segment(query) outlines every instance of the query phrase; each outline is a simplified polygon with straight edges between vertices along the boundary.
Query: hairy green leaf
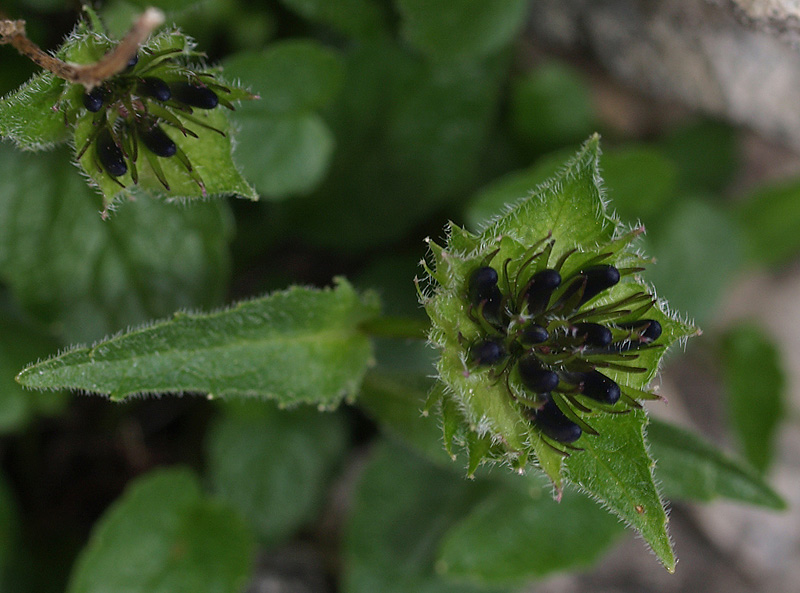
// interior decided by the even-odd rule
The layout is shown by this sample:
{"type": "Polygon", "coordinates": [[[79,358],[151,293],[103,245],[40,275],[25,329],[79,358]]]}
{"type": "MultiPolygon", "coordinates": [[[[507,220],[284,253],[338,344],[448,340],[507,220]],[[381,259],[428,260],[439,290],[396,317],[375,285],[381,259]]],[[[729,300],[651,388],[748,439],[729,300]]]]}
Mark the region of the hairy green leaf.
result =
{"type": "Polygon", "coordinates": [[[28,150],[40,150],[67,141],[71,134],[63,113],[54,109],[62,98],[63,82],[50,73],[41,73],[35,75],[19,88],[0,100],[0,135],[14,141],[18,147],[28,150]]]}
{"type": "Polygon", "coordinates": [[[91,347],[74,349],[25,369],[17,378],[26,387],[42,389],[71,388],[109,395],[116,400],[139,393],[200,392],[215,396],[257,396],[271,398],[286,405],[304,402],[328,406],[336,405],[345,395],[353,395],[372,356],[369,340],[358,328],[359,323],[377,314],[377,299],[371,293],[361,298],[346,281],[341,280],[336,288],[323,290],[295,287],[258,299],[242,302],[228,309],[208,314],[175,313],[172,318],[100,342],[91,347]]]}
{"type": "Polygon", "coordinates": [[[68,593],[100,593],[110,591],[124,591],[132,593],[170,593],[178,591],[191,591],[197,593],[240,593],[248,578],[253,548],[251,538],[241,518],[226,506],[203,497],[196,477],[186,469],[155,470],[132,483],[121,498],[106,513],[95,527],[89,543],[78,559],[69,584],[68,593]]]}
{"type": "Polygon", "coordinates": [[[23,154],[7,146],[0,146],[0,259],[0,275],[24,307],[70,341],[90,341],[130,325],[166,315],[181,307],[215,306],[219,303],[228,282],[230,218],[227,205],[220,201],[195,203],[189,208],[144,197],[122,204],[109,220],[104,221],[96,214],[101,204],[75,172],[63,151],[34,155],[23,154]]]}
{"type": "Polygon", "coordinates": [[[728,456],[695,434],[665,422],[652,420],[648,428],[648,438],[652,455],[657,461],[656,476],[663,486],[665,496],[676,499],[710,501],[720,497],[775,509],[785,509],[787,504],[764,481],[760,475],[746,464],[728,456]]]}
{"type": "Polygon", "coordinates": [[[497,51],[509,44],[522,27],[529,4],[523,0],[486,1],[482,0],[398,0],[396,4],[402,18],[402,34],[412,45],[435,58],[450,59],[474,59],[497,51]]]}
{"type": "Polygon", "coordinates": [[[628,414],[615,416],[598,416],[592,419],[592,424],[600,434],[600,438],[584,440],[581,446],[586,450],[568,457],[565,463],[569,480],[640,533],[667,570],[674,572],[676,561],[667,531],[667,518],[664,507],[653,481],[653,471],[654,463],[647,450],[644,438],[644,428],[648,419],[643,411],[634,411],[628,414]]]}
{"type": "Polygon", "coordinates": [[[553,499],[549,486],[541,481],[529,488],[502,486],[483,500],[447,532],[440,551],[440,568],[449,576],[496,584],[514,584],[562,571],[574,570],[591,566],[625,530],[618,520],[582,494],[568,489],[559,502],[553,499]]]}
{"type": "Polygon", "coordinates": [[[763,473],[768,469],[772,456],[777,428],[783,414],[783,395],[785,387],[785,375],[781,365],[779,351],[774,341],[757,326],[752,324],[740,324],[728,330],[722,339],[721,354],[725,385],[727,389],[727,405],[732,424],[743,446],[745,458],[763,473]]]}
{"type": "Polygon", "coordinates": [[[239,511],[263,545],[276,545],[320,514],[324,495],[346,445],[346,432],[342,417],[336,414],[321,414],[314,409],[279,410],[270,402],[248,400],[244,402],[227,401],[224,415],[212,427],[208,439],[208,472],[212,490],[239,511]]]}

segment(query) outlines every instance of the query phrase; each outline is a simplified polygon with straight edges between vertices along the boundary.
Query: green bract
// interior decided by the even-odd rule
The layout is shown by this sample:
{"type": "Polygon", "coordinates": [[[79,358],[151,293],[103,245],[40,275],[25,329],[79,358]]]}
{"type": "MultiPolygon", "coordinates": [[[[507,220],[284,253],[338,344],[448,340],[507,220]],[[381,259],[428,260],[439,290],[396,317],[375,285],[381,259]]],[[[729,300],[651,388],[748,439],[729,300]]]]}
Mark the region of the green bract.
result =
{"type": "MultiPolygon", "coordinates": [[[[244,89],[224,83],[215,71],[195,62],[203,55],[195,51],[193,42],[179,31],[172,28],[154,36],[140,48],[136,58],[125,70],[107,79],[87,93],[82,85],[69,83],[48,72],[38,74],[0,102],[0,134],[14,140],[21,149],[38,150],[68,141],[73,145],[75,159],[92,184],[101,191],[106,207],[118,196],[128,194],[135,185],[149,192],[170,197],[196,198],[210,195],[233,194],[256,199],[256,193],[240,174],[232,159],[231,127],[223,107],[233,109],[233,102],[255,97],[244,89]]],[[[115,41],[81,22],[57,53],[58,58],[74,64],[89,64],[97,61],[116,45],[115,41]]]]}
{"type": "Polygon", "coordinates": [[[559,492],[565,477],[602,502],[640,532],[669,569],[674,561],[665,528],[667,520],[652,478],[652,463],[644,442],[645,415],[639,400],[659,398],[648,389],[667,346],[698,331],[675,317],[637,275],[649,261],[634,249],[634,240],[645,229],[625,227],[606,207],[598,168],[599,146],[595,135],[559,173],[493,221],[477,236],[451,223],[444,247],[430,241],[432,260],[428,285],[421,289],[422,301],[433,323],[429,338],[441,351],[438,369],[441,384],[432,401],[440,397],[446,448],[452,453],[454,444],[463,444],[469,453],[468,472],[472,474],[484,460],[502,460],[521,471],[532,461],[547,473],[559,492]],[[540,279],[550,276],[550,285],[540,279]]]}

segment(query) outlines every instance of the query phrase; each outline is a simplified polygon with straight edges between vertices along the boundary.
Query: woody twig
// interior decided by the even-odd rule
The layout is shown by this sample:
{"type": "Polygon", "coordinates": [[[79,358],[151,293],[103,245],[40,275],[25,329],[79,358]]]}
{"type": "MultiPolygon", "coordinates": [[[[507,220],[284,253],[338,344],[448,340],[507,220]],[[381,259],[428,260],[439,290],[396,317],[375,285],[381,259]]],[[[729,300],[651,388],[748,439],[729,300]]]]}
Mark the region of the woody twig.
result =
{"type": "Polygon", "coordinates": [[[30,58],[33,62],[57,76],[72,83],[81,84],[89,91],[110,77],[124,70],[137,51],[139,47],[157,27],[164,23],[164,12],[155,8],[148,8],[136,21],[120,43],[96,62],[91,64],[75,64],[64,61],[45,52],[26,36],[24,20],[0,20],[0,44],[10,44],[22,54],[30,58]]]}

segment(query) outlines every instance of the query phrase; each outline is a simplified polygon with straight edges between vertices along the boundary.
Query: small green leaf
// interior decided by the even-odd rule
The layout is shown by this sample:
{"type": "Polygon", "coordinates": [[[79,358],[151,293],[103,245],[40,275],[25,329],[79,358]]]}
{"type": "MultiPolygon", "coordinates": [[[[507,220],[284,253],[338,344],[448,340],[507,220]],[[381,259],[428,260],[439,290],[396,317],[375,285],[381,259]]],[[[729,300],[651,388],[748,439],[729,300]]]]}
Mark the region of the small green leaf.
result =
{"type": "Polygon", "coordinates": [[[522,77],[512,80],[510,114],[511,126],[516,136],[527,145],[539,152],[578,143],[595,131],[597,123],[593,101],[588,84],[577,70],[557,62],[548,62],[539,66],[522,77]]]}
{"type": "Polygon", "coordinates": [[[493,53],[510,44],[521,28],[527,15],[528,3],[523,0],[486,1],[482,0],[399,0],[395,3],[402,18],[402,33],[411,45],[433,57],[444,59],[474,59],[493,53]]]}
{"type": "Polygon", "coordinates": [[[178,591],[191,591],[195,593],[240,593],[248,578],[253,550],[251,538],[242,520],[230,508],[203,498],[197,478],[186,469],[155,470],[132,483],[121,498],[100,520],[94,530],[89,543],[79,557],[67,589],[68,593],[102,593],[110,591],[124,591],[132,593],[170,593],[178,591]]]}
{"type": "Polygon", "coordinates": [[[664,217],[664,209],[669,199],[674,196],[677,189],[678,173],[676,165],[660,150],[653,146],[641,144],[628,144],[609,151],[603,155],[602,165],[604,181],[609,196],[617,213],[624,219],[641,220],[647,227],[650,234],[664,217]]]}
{"type": "Polygon", "coordinates": [[[97,213],[102,204],[75,172],[63,150],[35,155],[21,153],[8,146],[0,146],[0,268],[0,275],[26,310],[70,341],[91,341],[130,325],[166,315],[181,307],[217,306],[227,285],[229,261],[230,216],[227,205],[221,201],[194,203],[190,208],[145,197],[122,204],[109,220],[103,221],[97,213]]]}
{"type": "Polygon", "coordinates": [[[14,141],[19,148],[27,150],[39,150],[48,148],[68,140],[71,134],[63,113],[54,109],[62,98],[63,82],[50,73],[40,73],[35,75],[18,89],[0,100],[0,135],[14,141]]]}
{"type": "Polygon", "coordinates": [[[234,117],[240,129],[237,136],[236,158],[247,177],[253,183],[260,194],[267,198],[278,199],[293,195],[309,193],[319,185],[328,171],[334,147],[334,139],[330,130],[320,116],[314,113],[279,117],[274,117],[256,114],[241,113],[234,117]]]}
{"type": "Polygon", "coordinates": [[[660,296],[666,299],[678,310],[685,311],[701,325],[708,322],[717,311],[719,302],[743,262],[743,238],[739,225],[724,211],[705,200],[694,199],[683,202],[670,210],[653,236],[648,238],[648,248],[658,263],[645,271],[645,277],[657,287],[660,296]]]}
{"type": "Polygon", "coordinates": [[[345,396],[354,394],[371,358],[369,339],[359,331],[358,324],[376,314],[378,307],[375,296],[368,293],[363,299],[342,279],[335,289],[318,290],[296,287],[258,299],[242,302],[228,309],[208,314],[175,313],[172,318],[100,342],[89,348],[77,348],[25,369],[16,379],[26,387],[41,389],[71,388],[110,395],[115,401],[138,393],[200,392],[215,396],[256,396],[272,398],[285,406],[303,402],[334,406],[345,396]]]}
{"type": "Polygon", "coordinates": [[[757,469],[763,473],[768,469],[772,458],[777,427],[783,415],[783,398],[785,387],[785,374],[780,362],[780,355],[775,342],[754,324],[740,324],[728,330],[722,338],[721,349],[721,359],[727,393],[727,406],[732,425],[743,447],[745,458],[757,469]]]}
{"type": "Polygon", "coordinates": [[[666,497],[677,499],[710,501],[720,497],[779,510],[786,508],[786,502],[766,484],[761,476],[746,464],[731,458],[693,433],[664,422],[652,420],[648,428],[648,437],[652,455],[657,460],[656,477],[662,483],[666,497]]]}
{"type": "Polygon", "coordinates": [[[208,472],[212,489],[218,496],[240,512],[263,545],[271,546],[279,543],[320,514],[324,495],[346,445],[346,432],[342,417],[336,414],[323,414],[311,409],[279,410],[272,403],[250,400],[245,402],[233,401],[226,403],[225,414],[212,426],[208,439],[208,472]]]}
{"type": "Polygon", "coordinates": [[[797,257],[800,250],[800,236],[797,232],[800,221],[800,181],[796,180],[786,181],[758,189],[750,196],[739,203],[734,212],[736,218],[744,233],[747,245],[747,256],[756,262],[769,265],[779,265],[797,257]]]}
{"type": "Polygon", "coordinates": [[[496,588],[488,589],[469,582],[450,580],[436,574],[434,567],[440,540],[474,503],[489,491],[490,485],[480,481],[468,482],[451,473],[424,462],[398,446],[381,443],[372,452],[371,458],[359,482],[345,533],[343,590],[347,593],[408,593],[474,593],[503,590],[496,588]]]}
{"type": "Polygon", "coordinates": [[[259,101],[243,105],[241,111],[246,114],[265,113],[272,115],[302,114],[323,107],[339,92],[344,76],[344,64],[338,53],[312,40],[295,39],[276,43],[261,52],[239,52],[225,62],[225,73],[230,78],[239,79],[260,97],[259,101]]]}
{"type": "Polygon", "coordinates": [[[559,502],[553,499],[549,486],[540,481],[526,490],[519,485],[513,487],[504,485],[483,500],[447,532],[441,546],[439,565],[447,576],[494,584],[517,584],[554,573],[591,567],[625,530],[618,520],[582,494],[568,489],[559,502]]]}
{"type": "Polygon", "coordinates": [[[343,34],[363,41],[386,35],[387,16],[381,3],[371,0],[281,0],[282,3],[308,20],[329,26],[343,34]]]}

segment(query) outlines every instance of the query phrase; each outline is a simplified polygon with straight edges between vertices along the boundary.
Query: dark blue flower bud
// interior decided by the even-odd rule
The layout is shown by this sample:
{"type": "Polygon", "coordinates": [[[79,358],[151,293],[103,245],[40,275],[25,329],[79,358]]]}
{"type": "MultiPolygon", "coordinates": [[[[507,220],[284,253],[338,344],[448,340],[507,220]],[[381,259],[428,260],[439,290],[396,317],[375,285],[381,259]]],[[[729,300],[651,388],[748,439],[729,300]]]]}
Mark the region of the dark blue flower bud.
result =
{"type": "Polygon", "coordinates": [[[110,176],[117,177],[123,175],[127,172],[127,166],[125,162],[123,154],[120,148],[115,142],[108,129],[104,128],[98,135],[96,141],[96,151],[98,159],[110,176]]]}
{"type": "Polygon", "coordinates": [[[588,372],[576,373],[575,378],[581,385],[581,390],[584,395],[602,403],[612,405],[620,399],[621,393],[618,384],[598,371],[594,370],[588,372]]]}
{"type": "Polygon", "coordinates": [[[149,150],[158,156],[163,157],[170,157],[176,154],[178,148],[174,142],[159,126],[155,125],[148,129],[139,129],[138,134],[142,141],[149,150]]]}
{"type": "Polygon", "coordinates": [[[542,343],[548,340],[549,336],[548,330],[544,327],[535,323],[528,323],[522,330],[520,334],[520,342],[524,345],[533,345],[542,343]]]}
{"type": "Polygon", "coordinates": [[[658,339],[662,333],[662,326],[658,321],[651,319],[641,319],[634,322],[616,324],[618,327],[626,329],[641,330],[639,337],[640,341],[647,343],[650,343],[658,339]]]}
{"type": "Polygon", "coordinates": [[[590,346],[601,347],[606,346],[612,342],[613,337],[610,329],[602,325],[595,323],[578,323],[575,327],[576,331],[575,336],[583,338],[586,344],[590,346]]]}
{"type": "Polygon", "coordinates": [[[534,423],[545,435],[556,441],[564,443],[572,443],[580,438],[582,431],[581,427],[569,419],[558,407],[552,399],[548,397],[542,407],[534,413],[534,423]]]}
{"type": "Polygon", "coordinates": [[[506,350],[501,342],[493,340],[488,340],[479,342],[472,347],[470,352],[473,362],[480,366],[490,366],[502,360],[506,354],[506,350]]]}
{"type": "Polygon", "coordinates": [[[546,269],[538,272],[532,277],[527,290],[527,296],[529,312],[535,314],[540,312],[546,309],[553,291],[561,284],[561,275],[556,270],[550,269],[546,269]]]}
{"type": "Polygon", "coordinates": [[[203,109],[214,109],[218,104],[219,100],[216,94],[212,90],[207,87],[192,84],[188,82],[174,82],[169,85],[174,99],[182,103],[195,107],[203,109]]]}
{"type": "Polygon", "coordinates": [[[99,86],[94,88],[90,91],[83,94],[83,103],[87,110],[91,112],[99,112],[105,101],[107,94],[106,90],[103,87],[99,86]]]}
{"type": "Polygon", "coordinates": [[[544,367],[535,355],[527,355],[519,360],[518,367],[520,378],[524,386],[532,392],[537,393],[543,393],[552,391],[558,386],[559,380],[557,373],[544,367]]]}
{"type": "Polygon", "coordinates": [[[604,291],[612,287],[618,283],[620,279],[620,274],[618,269],[612,265],[603,264],[588,267],[580,271],[580,275],[585,279],[585,288],[578,306],[582,305],[604,291]]]}
{"type": "Polygon", "coordinates": [[[137,83],[137,92],[142,95],[156,99],[157,101],[164,102],[169,100],[172,95],[171,91],[167,84],[161,79],[154,77],[144,77],[137,83]]]}

